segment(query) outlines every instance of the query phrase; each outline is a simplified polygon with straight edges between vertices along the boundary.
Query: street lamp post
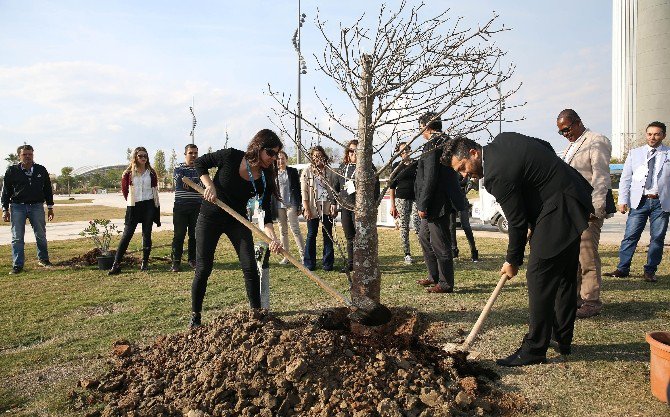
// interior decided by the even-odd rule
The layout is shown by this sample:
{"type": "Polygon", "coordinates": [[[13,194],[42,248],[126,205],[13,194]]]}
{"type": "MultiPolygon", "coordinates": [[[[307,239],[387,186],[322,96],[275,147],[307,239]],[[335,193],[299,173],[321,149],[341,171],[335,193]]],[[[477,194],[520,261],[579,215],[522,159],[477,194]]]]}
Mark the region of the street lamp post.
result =
{"type": "Polygon", "coordinates": [[[298,59],[298,69],[297,92],[297,108],[295,126],[295,133],[297,149],[297,163],[302,163],[302,155],[301,151],[302,147],[301,132],[301,121],[302,117],[301,110],[301,75],[307,73],[306,63],[301,53],[301,28],[307,15],[301,12],[300,0],[298,0],[298,25],[292,39],[293,45],[297,53],[298,59]]]}
{"type": "Polygon", "coordinates": [[[197,123],[197,121],[194,112],[194,97],[193,100],[193,105],[189,107],[190,112],[192,115],[192,129],[190,133],[191,139],[191,144],[195,144],[195,130],[197,123]]]}

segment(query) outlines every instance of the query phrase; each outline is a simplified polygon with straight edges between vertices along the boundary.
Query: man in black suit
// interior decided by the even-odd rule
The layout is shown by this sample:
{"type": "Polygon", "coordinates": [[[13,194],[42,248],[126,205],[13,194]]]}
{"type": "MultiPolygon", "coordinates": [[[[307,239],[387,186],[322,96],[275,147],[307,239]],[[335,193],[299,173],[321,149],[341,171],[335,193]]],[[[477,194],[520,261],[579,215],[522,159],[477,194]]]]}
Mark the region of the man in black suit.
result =
{"type": "Polygon", "coordinates": [[[450,226],[450,213],[464,210],[464,200],[459,189],[458,174],[450,168],[439,163],[442,152],[442,148],[448,137],[442,133],[442,124],[438,114],[428,112],[418,120],[423,137],[428,141],[424,146],[417,167],[417,172],[415,184],[415,192],[417,211],[421,221],[419,232],[419,240],[429,274],[428,278],[416,281],[421,285],[426,286],[429,293],[452,293],[454,288],[454,272],[451,248],[450,226]]]}
{"type": "Polygon", "coordinates": [[[570,354],[576,310],[576,278],[581,234],[588,226],[589,213],[593,212],[591,201],[592,187],[577,171],[559,158],[547,142],[515,133],[501,133],[489,144],[483,147],[472,140],[463,137],[450,140],[445,146],[441,162],[451,167],[460,174],[484,179],[484,186],[497,200],[506,215],[509,227],[509,240],[506,260],[499,273],[514,277],[523,261],[525,247],[530,227],[530,254],[526,273],[529,298],[529,329],[519,349],[507,358],[498,359],[497,364],[505,366],[520,366],[546,362],[546,352],[553,336],[560,354],[570,354]]]}

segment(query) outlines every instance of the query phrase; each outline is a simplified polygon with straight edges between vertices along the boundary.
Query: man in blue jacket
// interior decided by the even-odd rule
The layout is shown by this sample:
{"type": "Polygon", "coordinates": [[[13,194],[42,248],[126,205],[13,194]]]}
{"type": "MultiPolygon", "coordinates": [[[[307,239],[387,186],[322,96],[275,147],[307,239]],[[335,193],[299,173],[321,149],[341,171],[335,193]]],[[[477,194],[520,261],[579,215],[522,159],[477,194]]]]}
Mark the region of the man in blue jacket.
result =
{"type": "Polygon", "coordinates": [[[656,121],[649,124],[646,130],[647,145],[633,149],[628,153],[620,182],[619,193],[619,211],[624,214],[629,211],[624,238],[621,243],[619,255],[619,263],[616,270],[606,275],[623,278],[629,275],[632,258],[648,219],[650,224],[650,233],[651,237],[647,257],[647,262],[644,266],[644,280],[648,282],[657,282],[656,271],[662,259],[665,235],[667,231],[670,213],[670,147],[663,145],[662,142],[666,135],[666,127],[663,123],[656,121]]]}
{"type": "Polygon", "coordinates": [[[46,200],[48,211],[47,216],[49,221],[53,220],[53,193],[48,172],[44,166],[33,163],[33,148],[29,145],[18,146],[17,152],[20,163],[7,168],[4,178],[1,200],[4,223],[11,221],[13,267],[9,274],[17,274],[23,271],[25,258],[24,253],[24,239],[26,219],[29,219],[36,238],[38,262],[41,266],[51,267],[47,246],[45,212],[43,207],[46,200]]]}

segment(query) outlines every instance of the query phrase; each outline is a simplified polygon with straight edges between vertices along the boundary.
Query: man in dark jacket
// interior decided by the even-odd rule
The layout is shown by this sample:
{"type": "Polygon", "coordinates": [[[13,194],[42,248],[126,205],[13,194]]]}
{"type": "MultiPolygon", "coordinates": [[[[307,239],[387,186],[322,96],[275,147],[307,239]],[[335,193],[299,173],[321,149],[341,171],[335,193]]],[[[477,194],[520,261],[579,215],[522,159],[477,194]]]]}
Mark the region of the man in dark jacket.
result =
{"type": "Polygon", "coordinates": [[[427,291],[431,293],[452,293],[454,288],[454,273],[450,232],[450,213],[464,210],[464,200],[459,189],[458,176],[454,170],[439,163],[442,152],[442,147],[448,137],[442,133],[442,124],[438,114],[428,112],[419,118],[419,123],[422,135],[428,142],[424,145],[421,156],[417,165],[417,172],[415,184],[415,195],[418,214],[421,219],[419,234],[419,240],[430,277],[416,281],[419,284],[428,287],[427,291]]]}
{"type": "Polygon", "coordinates": [[[547,142],[515,133],[501,133],[489,144],[483,147],[472,140],[463,137],[450,140],[445,146],[441,161],[462,175],[470,175],[474,178],[484,178],[484,186],[496,199],[503,209],[509,224],[509,240],[506,260],[499,272],[514,278],[522,261],[530,227],[530,253],[526,275],[529,300],[529,329],[519,349],[508,357],[496,361],[501,366],[520,366],[546,362],[546,351],[553,336],[560,354],[570,354],[573,335],[576,307],[576,278],[581,234],[588,226],[589,213],[593,212],[591,200],[592,187],[577,171],[559,158],[547,142]]]}
{"type": "Polygon", "coordinates": [[[48,211],[47,215],[49,221],[53,220],[53,193],[49,176],[45,166],[33,163],[33,148],[29,145],[18,146],[17,152],[20,163],[9,167],[5,173],[1,199],[4,223],[11,221],[13,267],[9,274],[19,274],[24,268],[24,239],[26,219],[29,219],[36,238],[38,262],[41,266],[50,267],[46,235],[46,224],[44,210],[44,204],[46,200],[48,211]]]}

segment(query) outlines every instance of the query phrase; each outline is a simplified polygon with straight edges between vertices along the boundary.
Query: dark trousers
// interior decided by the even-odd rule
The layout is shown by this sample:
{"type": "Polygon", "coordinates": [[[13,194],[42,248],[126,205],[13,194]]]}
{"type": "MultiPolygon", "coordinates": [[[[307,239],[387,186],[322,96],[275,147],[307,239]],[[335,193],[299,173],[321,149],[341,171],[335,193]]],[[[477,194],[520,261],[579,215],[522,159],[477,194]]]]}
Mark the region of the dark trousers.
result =
{"type": "Polygon", "coordinates": [[[353,247],[355,235],[355,215],[353,211],[342,209],[341,214],[341,220],[344,233],[346,241],[347,255],[347,265],[349,269],[353,269],[353,247]]]}
{"type": "MultiPolygon", "coordinates": [[[[465,234],[469,244],[471,252],[474,253],[476,250],[476,246],[474,237],[472,229],[469,220],[469,208],[459,212],[461,227],[465,234]]],[[[451,213],[450,217],[451,221],[450,226],[452,249],[458,250],[458,246],[456,236],[456,219],[457,213],[451,213]]]]}
{"type": "Polygon", "coordinates": [[[175,205],[173,211],[173,216],[174,234],[172,244],[172,252],[171,257],[172,261],[177,263],[181,262],[183,251],[183,246],[186,234],[188,230],[188,261],[195,261],[196,257],[196,248],[195,229],[200,208],[200,205],[175,205]]]}
{"type": "Polygon", "coordinates": [[[201,312],[208,279],[212,272],[216,247],[222,234],[226,233],[237,254],[244,278],[247,295],[251,308],[257,309],[261,307],[260,302],[260,278],[254,255],[254,244],[251,231],[229,215],[223,214],[212,218],[199,214],[197,221],[195,233],[196,237],[196,269],[191,291],[193,312],[201,312]]]}
{"type": "Polygon", "coordinates": [[[308,269],[313,270],[316,268],[316,240],[318,233],[319,223],[322,223],[323,233],[323,250],[322,267],[326,270],[333,270],[334,256],[333,242],[331,238],[333,225],[332,220],[328,215],[324,215],[320,218],[315,218],[307,220],[307,233],[304,254],[304,264],[308,269]]]}
{"type": "Polygon", "coordinates": [[[156,209],[153,199],[137,202],[134,207],[127,207],[125,221],[125,225],[114,260],[115,264],[120,264],[125,253],[134,234],[136,228],[138,224],[142,223],[143,261],[148,261],[150,254],[152,243],[151,237],[154,213],[156,209]]]}
{"type": "Polygon", "coordinates": [[[538,259],[531,251],[526,272],[529,302],[529,330],[523,341],[523,350],[533,355],[545,355],[552,335],[560,345],[570,345],[572,341],[576,311],[576,282],[580,245],[580,236],[565,249],[555,257],[548,259],[538,259]]]}
{"type": "Polygon", "coordinates": [[[421,223],[419,231],[419,240],[423,253],[429,276],[434,282],[444,289],[453,289],[454,285],[454,272],[449,224],[449,214],[444,215],[433,219],[421,219],[421,223]]]}

